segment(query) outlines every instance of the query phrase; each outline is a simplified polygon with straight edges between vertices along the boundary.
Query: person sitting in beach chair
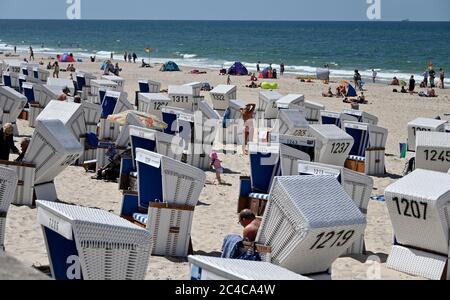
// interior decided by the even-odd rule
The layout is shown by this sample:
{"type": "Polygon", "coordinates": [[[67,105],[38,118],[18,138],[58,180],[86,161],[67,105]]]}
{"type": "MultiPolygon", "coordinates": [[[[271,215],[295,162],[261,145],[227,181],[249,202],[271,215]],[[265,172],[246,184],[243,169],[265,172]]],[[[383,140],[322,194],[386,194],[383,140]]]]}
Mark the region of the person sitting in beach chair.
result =
{"type": "Polygon", "coordinates": [[[261,222],[250,209],[245,209],[240,212],[239,217],[239,224],[244,227],[243,234],[243,239],[244,241],[253,242],[256,240],[257,233],[260,226],[261,222]]]}

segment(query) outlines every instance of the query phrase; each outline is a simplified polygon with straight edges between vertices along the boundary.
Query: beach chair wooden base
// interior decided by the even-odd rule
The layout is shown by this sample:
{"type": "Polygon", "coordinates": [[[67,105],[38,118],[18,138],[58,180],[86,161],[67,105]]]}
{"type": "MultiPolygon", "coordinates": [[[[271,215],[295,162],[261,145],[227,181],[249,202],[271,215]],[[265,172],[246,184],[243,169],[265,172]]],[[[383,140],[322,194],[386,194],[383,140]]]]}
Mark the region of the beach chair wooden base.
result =
{"type": "Polygon", "coordinates": [[[365,173],[365,161],[358,160],[352,159],[347,159],[345,163],[345,167],[351,170],[362,173],[365,173]]]}
{"type": "Polygon", "coordinates": [[[400,245],[394,245],[388,258],[387,263],[387,267],[398,271],[417,276],[419,276],[433,280],[450,280],[450,275],[449,268],[448,268],[450,257],[450,252],[447,256],[440,254],[433,253],[400,245]]]}

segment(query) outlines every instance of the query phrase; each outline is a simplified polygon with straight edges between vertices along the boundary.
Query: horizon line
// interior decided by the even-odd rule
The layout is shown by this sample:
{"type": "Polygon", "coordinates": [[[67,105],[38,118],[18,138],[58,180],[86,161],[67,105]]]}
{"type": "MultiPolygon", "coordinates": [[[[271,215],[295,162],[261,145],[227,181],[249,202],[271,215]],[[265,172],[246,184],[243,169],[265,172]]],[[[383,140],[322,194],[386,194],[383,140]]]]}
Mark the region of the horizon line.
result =
{"type": "Polygon", "coordinates": [[[201,21],[214,22],[340,22],[344,23],[353,22],[378,23],[386,22],[407,23],[446,23],[450,22],[450,20],[412,20],[408,19],[398,20],[336,20],[281,20],[277,19],[269,20],[259,20],[257,19],[253,20],[245,19],[247,20],[233,19],[223,19],[219,20],[215,19],[214,20],[208,19],[99,19],[89,18],[75,19],[59,18],[61,19],[54,18],[50,19],[28,18],[0,18],[0,20],[5,21],[76,21],[74,22],[81,21],[188,21],[197,22],[201,21]]]}

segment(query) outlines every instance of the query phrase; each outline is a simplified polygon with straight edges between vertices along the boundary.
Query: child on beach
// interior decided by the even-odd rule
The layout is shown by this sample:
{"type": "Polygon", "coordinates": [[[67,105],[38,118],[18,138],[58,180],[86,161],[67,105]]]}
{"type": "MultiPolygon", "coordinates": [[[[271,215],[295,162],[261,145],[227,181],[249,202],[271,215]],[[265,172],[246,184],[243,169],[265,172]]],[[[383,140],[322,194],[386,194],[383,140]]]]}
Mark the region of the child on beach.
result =
{"type": "Polygon", "coordinates": [[[216,173],[216,178],[219,184],[222,184],[221,175],[223,173],[223,169],[221,165],[221,160],[218,159],[218,154],[214,151],[212,151],[210,155],[211,161],[211,165],[214,169],[216,173]]]}

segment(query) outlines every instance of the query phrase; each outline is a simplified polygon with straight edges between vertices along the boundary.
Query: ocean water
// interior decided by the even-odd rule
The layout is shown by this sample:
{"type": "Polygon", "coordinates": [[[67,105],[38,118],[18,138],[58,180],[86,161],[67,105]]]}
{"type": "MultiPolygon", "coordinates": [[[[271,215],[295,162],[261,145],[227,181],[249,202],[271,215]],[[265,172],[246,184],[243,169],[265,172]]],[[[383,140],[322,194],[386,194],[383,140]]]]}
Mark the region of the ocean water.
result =
{"type": "Polygon", "coordinates": [[[183,66],[217,68],[230,66],[234,61],[241,61],[251,70],[256,70],[256,62],[261,61],[262,65],[271,63],[276,67],[283,62],[286,66],[286,73],[299,74],[314,74],[317,67],[321,67],[326,64],[330,66],[332,76],[352,77],[354,68],[360,70],[363,76],[371,76],[371,69],[376,69],[380,78],[388,80],[394,76],[406,79],[412,74],[422,74],[430,59],[437,70],[441,67],[450,73],[450,22],[293,22],[217,21],[105,21],[83,20],[72,21],[66,20],[0,20],[0,51],[11,50],[14,44],[21,51],[26,51],[31,44],[36,52],[55,54],[63,52],[72,52],[78,58],[85,59],[94,54],[99,58],[109,58],[112,51],[117,59],[123,59],[124,51],[136,52],[138,56],[148,58],[148,54],[143,51],[146,46],[152,48],[151,62],[163,62],[170,59],[183,66]]]}

